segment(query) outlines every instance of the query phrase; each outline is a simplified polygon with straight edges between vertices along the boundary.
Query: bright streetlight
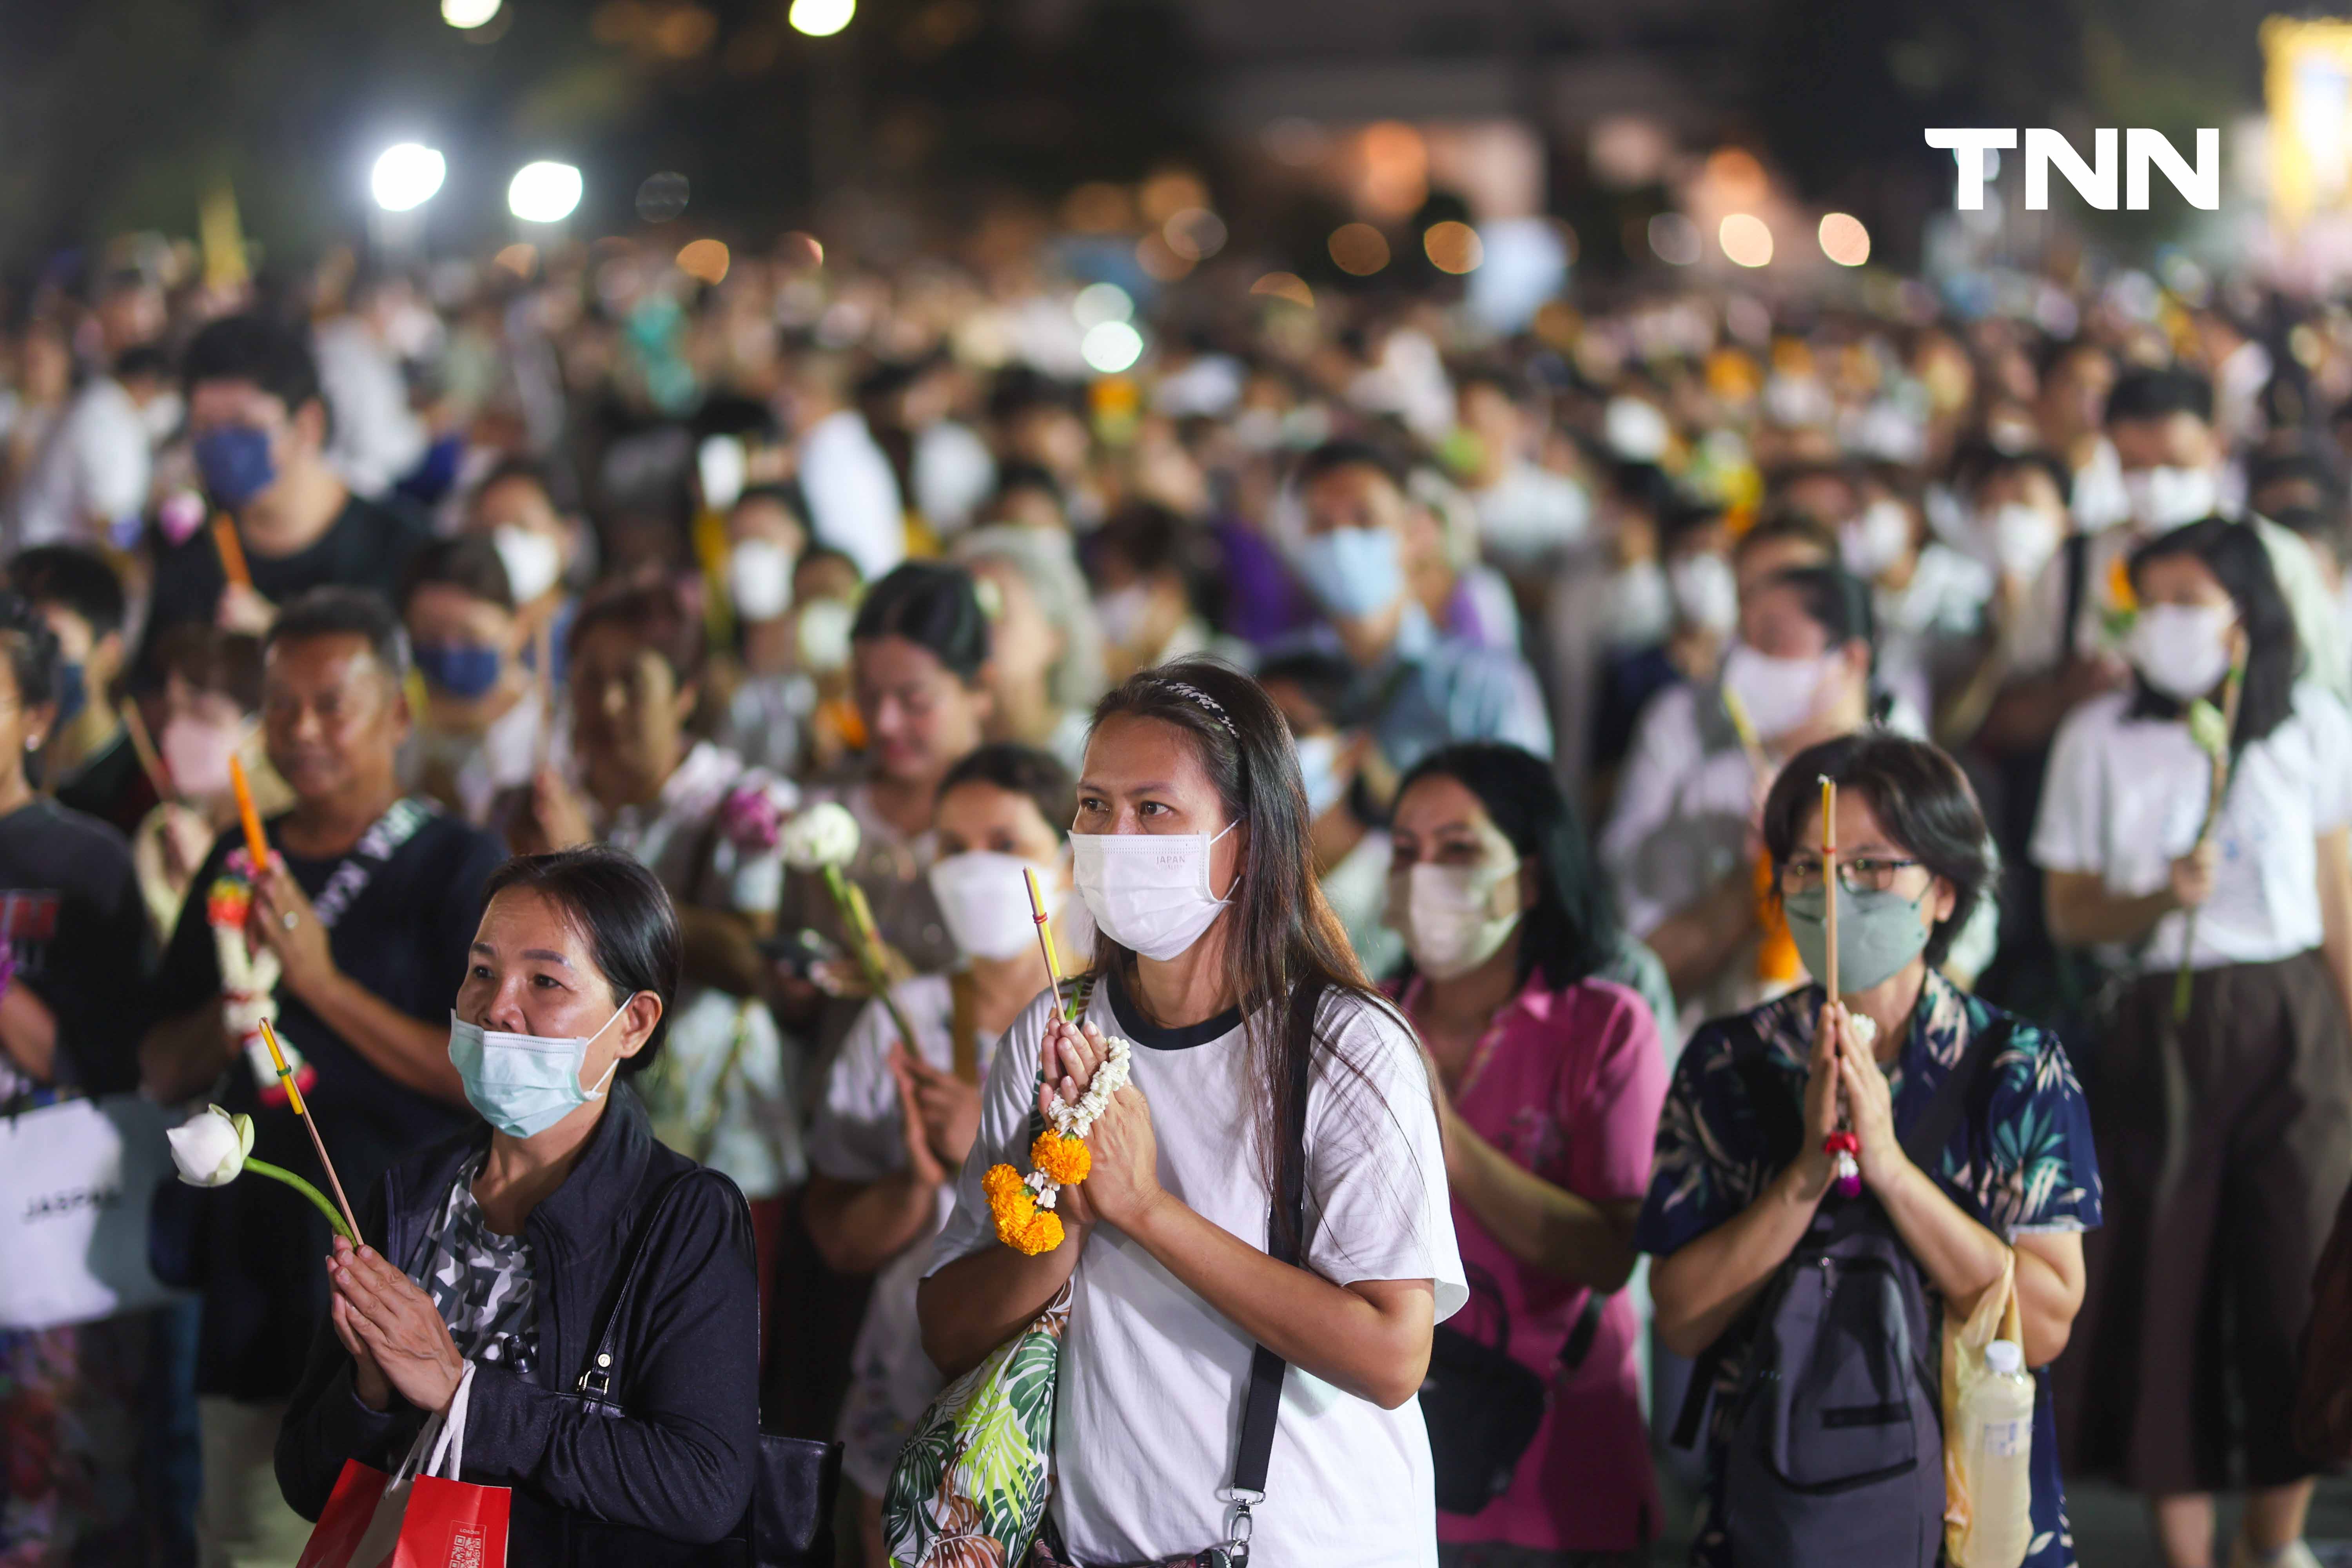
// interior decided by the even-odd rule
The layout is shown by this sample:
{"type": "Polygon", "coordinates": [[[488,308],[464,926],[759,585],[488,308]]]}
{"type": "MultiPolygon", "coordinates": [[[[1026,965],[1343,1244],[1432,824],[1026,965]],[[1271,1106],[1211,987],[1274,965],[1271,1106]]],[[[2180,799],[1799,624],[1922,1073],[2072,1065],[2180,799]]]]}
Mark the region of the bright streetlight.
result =
{"type": "Polygon", "coordinates": [[[503,0],[441,0],[441,14],[446,23],[455,28],[470,30],[485,25],[495,18],[502,8],[503,0]]]}
{"type": "Polygon", "coordinates": [[[414,142],[404,142],[386,149],[374,163],[371,179],[372,194],[376,204],[387,212],[407,212],[419,206],[439,191],[446,178],[446,160],[439,151],[414,142]]]}
{"type": "Polygon", "coordinates": [[[823,37],[837,34],[848,26],[856,12],[856,0],[793,0],[787,18],[791,27],[807,36],[823,37]]]}
{"type": "Polygon", "coordinates": [[[558,223],[572,214],[582,198],[583,185],[582,174],[575,166],[551,161],[540,161],[524,165],[511,179],[508,195],[509,210],[516,218],[537,223],[558,223]]]}

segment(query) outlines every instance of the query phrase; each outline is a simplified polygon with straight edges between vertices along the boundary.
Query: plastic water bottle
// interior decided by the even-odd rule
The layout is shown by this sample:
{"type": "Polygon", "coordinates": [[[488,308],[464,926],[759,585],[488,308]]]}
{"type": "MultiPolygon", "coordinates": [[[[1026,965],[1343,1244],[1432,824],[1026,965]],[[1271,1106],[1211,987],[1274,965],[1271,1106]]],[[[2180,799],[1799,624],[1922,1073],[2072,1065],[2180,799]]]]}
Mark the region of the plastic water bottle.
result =
{"type": "Polygon", "coordinates": [[[2012,1342],[1994,1339],[1986,1349],[1987,1373],[1971,1387],[1961,1402],[1960,1420],[1971,1520],[1964,1553],[1964,1568],[2020,1568],[2030,1544],[2032,1533],[2030,1464],[2036,1389],[2033,1378],[2024,1370],[2021,1346],[2012,1342]]]}

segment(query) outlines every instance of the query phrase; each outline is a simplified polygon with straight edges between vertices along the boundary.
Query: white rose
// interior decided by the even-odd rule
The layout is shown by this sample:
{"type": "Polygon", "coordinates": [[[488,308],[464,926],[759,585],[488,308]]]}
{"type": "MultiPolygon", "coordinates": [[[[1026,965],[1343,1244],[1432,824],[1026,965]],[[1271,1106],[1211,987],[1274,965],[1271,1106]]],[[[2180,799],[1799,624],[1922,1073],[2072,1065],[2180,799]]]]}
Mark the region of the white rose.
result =
{"type": "Polygon", "coordinates": [[[200,1187],[225,1186],[241,1173],[255,1140],[251,1117],[229,1113],[213,1104],[181,1126],[166,1132],[181,1181],[200,1187]]]}
{"type": "Polygon", "coordinates": [[[806,809],[792,819],[781,832],[779,843],[786,862],[797,870],[814,871],[828,866],[845,866],[856,857],[862,835],[855,817],[843,805],[824,801],[806,809]]]}

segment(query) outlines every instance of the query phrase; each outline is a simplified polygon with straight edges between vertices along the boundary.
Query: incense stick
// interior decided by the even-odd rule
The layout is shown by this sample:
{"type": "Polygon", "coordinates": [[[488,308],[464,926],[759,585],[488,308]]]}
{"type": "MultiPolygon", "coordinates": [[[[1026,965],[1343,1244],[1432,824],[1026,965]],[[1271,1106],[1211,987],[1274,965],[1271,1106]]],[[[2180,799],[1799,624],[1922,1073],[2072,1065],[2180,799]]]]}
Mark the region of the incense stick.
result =
{"type": "Polygon", "coordinates": [[[1060,999],[1063,984],[1049,921],[1034,868],[1024,868],[1024,877],[1034,921],[1056,1001],[1055,1009],[1058,1013],[1063,1005],[1060,999]]]}
{"type": "Polygon", "coordinates": [[[228,760],[230,778],[248,852],[253,863],[253,876],[257,882],[268,864],[269,856],[268,847],[241,760],[232,752],[228,760]]]}
{"type": "Polygon", "coordinates": [[[1823,774],[1820,778],[1822,795],[1822,873],[1825,900],[1826,975],[1822,976],[1829,999],[1833,1002],[1839,997],[1838,920],[1838,879],[1834,821],[1836,784],[1823,774]]]}
{"type": "Polygon", "coordinates": [[[251,589],[253,583],[234,521],[226,512],[215,513],[211,524],[211,531],[225,575],[229,584],[251,589]]]}
{"type": "Polygon", "coordinates": [[[259,1019],[261,1032],[279,1079],[289,1094],[290,1105],[306,1128],[355,1245],[359,1244],[361,1229],[319,1131],[298,1087],[268,1017],[259,1019]]]}

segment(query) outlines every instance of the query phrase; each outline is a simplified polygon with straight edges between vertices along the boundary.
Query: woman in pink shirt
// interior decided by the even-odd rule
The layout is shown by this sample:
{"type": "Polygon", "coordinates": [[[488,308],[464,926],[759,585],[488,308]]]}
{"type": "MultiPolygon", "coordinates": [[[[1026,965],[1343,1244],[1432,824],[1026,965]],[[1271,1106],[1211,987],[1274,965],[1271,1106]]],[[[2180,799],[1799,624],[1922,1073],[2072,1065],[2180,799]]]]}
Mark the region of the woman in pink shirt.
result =
{"type": "MultiPolygon", "coordinates": [[[[1655,1019],[1634,986],[1654,976],[1656,958],[1620,933],[1580,824],[1546,763],[1516,747],[1479,742],[1433,753],[1404,779],[1394,816],[1389,920],[1404,932],[1411,960],[1395,990],[1434,1064],[1454,1225],[1474,1294],[1446,1329],[1503,1351],[1543,1385],[1541,1420],[1507,1479],[1475,1513],[1439,1512],[1442,1568],[1598,1568],[1637,1562],[1658,1530],[1659,1505],[1639,1400],[1635,1310],[1621,1291],[1635,1261],[1630,1237],[1649,1181],[1652,1145],[1668,1077],[1655,1019]]],[[[1443,1417],[1433,1417],[1433,1449],[1447,1443],[1443,1417]]]]}

